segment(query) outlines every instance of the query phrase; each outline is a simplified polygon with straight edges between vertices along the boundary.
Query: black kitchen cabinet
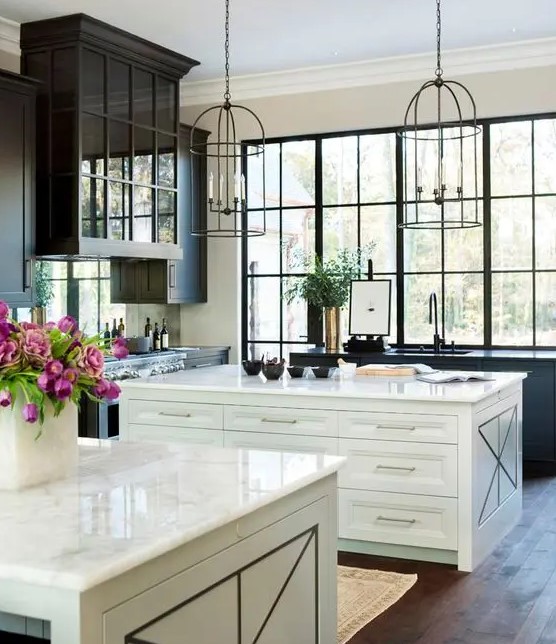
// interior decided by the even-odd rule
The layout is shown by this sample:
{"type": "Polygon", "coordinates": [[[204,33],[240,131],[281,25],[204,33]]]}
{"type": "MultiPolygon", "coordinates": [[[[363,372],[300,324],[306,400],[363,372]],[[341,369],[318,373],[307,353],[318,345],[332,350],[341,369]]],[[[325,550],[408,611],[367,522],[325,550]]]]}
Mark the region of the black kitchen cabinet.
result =
{"type": "Polygon", "coordinates": [[[290,354],[290,364],[308,366],[313,365],[336,366],[338,357],[351,361],[356,361],[358,365],[369,363],[389,364],[399,364],[422,362],[434,368],[447,370],[527,372],[527,377],[523,383],[523,448],[524,472],[529,473],[556,474],[556,352],[539,352],[523,350],[475,350],[466,355],[432,355],[381,353],[348,353],[344,352],[332,353],[317,349],[309,352],[290,354]]]}
{"type": "Polygon", "coordinates": [[[34,193],[35,159],[35,107],[37,83],[29,79],[4,71],[0,71],[0,227],[3,232],[0,236],[0,298],[13,307],[31,305],[33,300],[32,285],[32,256],[34,248],[34,213],[35,197],[34,193]]]}
{"type": "MultiPolygon", "coordinates": [[[[177,201],[178,215],[177,222],[178,240],[183,250],[183,258],[179,260],[119,261],[111,261],[111,301],[122,303],[198,303],[207,301],[207,239],[190,235],[193,222],[197,228],[205,227],[207,214],[206,205],[206,185],[207,177],[206,158],[190,154],[190,141],[191,127],[180,124],[178,163],[178,197],[177,201]]],[[[197,138],[194,143],[206,143],[209,133],[201,130],[196,130],[197,138]]]]}
{"type": "Polygon", "coordinates": [[[82,14],[76,14],[58,18],[21,24],[22,70],[28,75],[41,80],[37,126],[37,254],[47,256],[117,257],[179,259],[183,254],[177,238],[177,167],[179,124],[179,80],[198,62],[82,14]]]}

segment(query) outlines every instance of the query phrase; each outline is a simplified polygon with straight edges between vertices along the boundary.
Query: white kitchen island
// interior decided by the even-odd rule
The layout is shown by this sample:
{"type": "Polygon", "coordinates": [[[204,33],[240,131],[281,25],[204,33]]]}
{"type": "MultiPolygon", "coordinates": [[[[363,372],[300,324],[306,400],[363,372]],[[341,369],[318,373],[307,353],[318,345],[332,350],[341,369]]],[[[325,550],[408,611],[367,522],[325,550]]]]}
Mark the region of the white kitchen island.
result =
{"type": "Polygon", "coordinates": [[[90,441],[80,449],[79,473],[69,479],[19,492],[0,492],[0,629],[49,637],[53,644],[241,644],[256,641],[272,644],[336,644],[336,473],[344,458],[199,446],[90,441]]]}
{"type": "Polygon", "coordinates": [[[393,378],[358,376],[351,380],[321,379],[293,379],[263,382],[257,377],[248,377],[238,365],[229,365],[192,372],[183,372],[124,382],[120,410],[120,435],[123,440],[178,441],[347,456],[347,466],[339,473],[339,546],[341,550],[453,563],[466,572],[474,569],[517,522],[521,513],[522,492],[521,455],[522,382],[526,373],[493,373],[491,381],[431,385],[406,376],[393,378]]]}

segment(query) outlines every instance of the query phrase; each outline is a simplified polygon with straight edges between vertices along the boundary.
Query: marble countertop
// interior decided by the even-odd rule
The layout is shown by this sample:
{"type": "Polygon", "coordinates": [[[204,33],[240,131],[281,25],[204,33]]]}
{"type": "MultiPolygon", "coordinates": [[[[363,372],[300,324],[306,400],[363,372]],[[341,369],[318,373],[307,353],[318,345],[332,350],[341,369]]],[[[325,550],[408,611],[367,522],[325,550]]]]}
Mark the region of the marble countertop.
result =
{"type": "Polygon", "coordinates": [[[179,444],[126,443],[81,439],[78,475],[54,483],[17,492],[0,492],[0,582],[7,580],[78,590],[85,590],[216,529],[338,470],[345,460],[341,457],[248,449],[227,449],[179,444]]]}
{"type": "Polygon", "coordinates": [[[526,377],[526,373],[507,372],[487,373],[493,380],[436,384],[430,384],[417,380],[415,376],[372,377],[368,376],[356,376],[351,379],[329,378],[292,378],[263,382],[256,376],[247,376],[240,365],[223,365],[192,371],[186,371],[140,379],[121,382],[122,389],[148,388],[184,390],[207,392],[310,396],[421,401],[437,401],[475,403],[511,385],[517,384],[526,377]]]}

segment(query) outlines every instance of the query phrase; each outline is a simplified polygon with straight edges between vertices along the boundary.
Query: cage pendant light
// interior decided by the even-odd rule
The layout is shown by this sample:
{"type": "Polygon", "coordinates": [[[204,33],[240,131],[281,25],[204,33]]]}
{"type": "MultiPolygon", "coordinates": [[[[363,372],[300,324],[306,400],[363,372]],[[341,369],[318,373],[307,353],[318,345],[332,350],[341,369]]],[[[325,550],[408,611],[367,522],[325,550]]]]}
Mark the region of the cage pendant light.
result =
{"type": "Polygon", "coordinates": [[[207,157],[208,179],[208,212],[207,227],[197,229],[197,224],[193,223],[191,233],[197,236],[233,238],[265,235],[266,230],[265,159],[265,132],[261,121],[253,111],[246,107],[231,103],[229,68],[229,0],[225,0],[225,88],[223,104],[208,108],[199,115],[192,126],[190,138],[190,153],[207,157]],[[247,200],[245,175],[242,171],[242,160],[247,161],[251,157],[256,157],[256,163],[249,163],[250,172],[257,173],[259,179],[253,178],[257,193],[257,212],[250,227],[247,212],[247,200]],[[216,123],[213,139],[201,144],[197,142],[197,125],[216,115],[216,123]],[[261,142],[244,146],[237,138],[237,126],[246,128],[250,137],[261,142]]]}
{"type": "Polygon", "coordinates": [[[482,225],[479,219],[478,170],[478,141],[481,131],[476,121],[476,104],[469,90],[457,81],[444,79],[441,61],[441,19],[440,0],[436,0],[437,59],[434,79],[424,83],[412,98],[406,110],[403,127],[400,133],[403,151],[403,179],[404,183],[402,228],[427,229],[440,229],[469,228],[482,225]]]}

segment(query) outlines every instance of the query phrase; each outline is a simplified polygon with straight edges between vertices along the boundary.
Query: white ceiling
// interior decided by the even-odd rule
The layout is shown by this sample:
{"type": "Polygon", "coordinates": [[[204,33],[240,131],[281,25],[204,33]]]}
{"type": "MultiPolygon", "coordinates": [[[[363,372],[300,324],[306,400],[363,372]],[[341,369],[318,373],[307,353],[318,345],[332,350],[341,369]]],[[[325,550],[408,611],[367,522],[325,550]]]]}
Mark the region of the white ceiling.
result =
{"type": "MultiPolygon", "coordinates": [[[[435,1],[429,0],[231,0],[231,75],[237,76],[430,52],[435,49],[435,1]]],[[[220,78],[223,73],[223,40],[224,0],[0,0],[0,16],[19,22],[41,19],[79,12],[85,13],[198,60],[202,64],[192,70],[188,78],[192,81],[220,78]]],[[[556,0],[443,0],[443,49],[455,49],[515,42],[556,36],[556,0]]]]}

